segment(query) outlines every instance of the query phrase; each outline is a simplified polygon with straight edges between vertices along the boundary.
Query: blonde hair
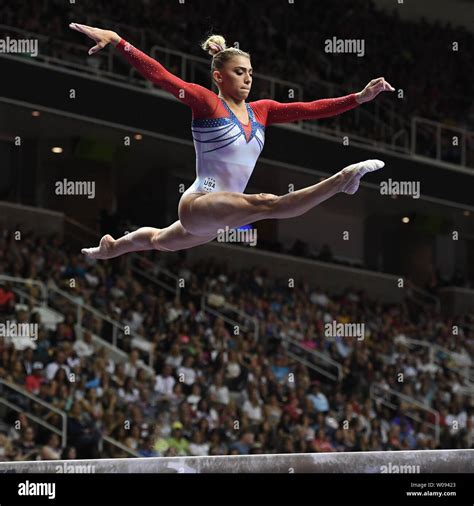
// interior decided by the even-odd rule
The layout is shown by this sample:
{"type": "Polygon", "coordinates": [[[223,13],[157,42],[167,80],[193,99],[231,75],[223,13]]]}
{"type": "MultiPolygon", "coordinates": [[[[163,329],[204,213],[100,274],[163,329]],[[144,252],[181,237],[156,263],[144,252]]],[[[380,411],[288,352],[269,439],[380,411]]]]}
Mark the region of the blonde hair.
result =
{"type": "Polygon", "coordinates": [[[233,47],[227,47],[224,37],[220,35],[211,35],[201,44],[201,48],[213,57],[211,64],[211,76],[214,70],[221,70],[226,62],[235,56],[243,56],[250,59],[250,54],[240,49],[233,47]]]}

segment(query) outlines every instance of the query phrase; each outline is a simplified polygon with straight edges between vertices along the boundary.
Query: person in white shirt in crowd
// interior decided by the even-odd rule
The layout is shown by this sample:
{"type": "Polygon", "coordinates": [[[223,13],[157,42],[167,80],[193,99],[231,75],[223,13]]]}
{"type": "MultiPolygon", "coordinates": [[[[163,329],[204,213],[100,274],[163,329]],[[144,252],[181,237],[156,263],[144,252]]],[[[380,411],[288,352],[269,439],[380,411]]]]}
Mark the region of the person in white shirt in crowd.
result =
{"type": "Polygon", "coordinates": [[[190,388],[195,382],[198,376],[198,372],[193,368],[194,362],[194,358],[190,355],[184,359],[184,361],[182,365],[178,367],[176,372],[178,377],[178,381],[182,382],[190,388]]]}
{"type": "Polygon", "coordinates": [[[162,373],[156,376],[155,385],[154,389],[156,393],[160,394],[165,397],[170,397],[173,392],[173,388],[176,382],[175,378],[172,375],[172,369],[170,365],[164,365],[162,373]]]}
{"type": "Polygon", "coordinates": [[[90,331],[85,331],[82,339],[77,339],[73,346],[74,350],[79,357],[91,357],[94,353],[94,346],[92,342],[92,335],[90,331]]]}
{"type": "Polygon", "coordinates": [[[59,368],[63,368],[68,376],[69,378],[70,368],[66,362],[66,355],[63,350],[59,350],[56,354],[56,359],[52,362],[47,365],[46,370],[46,376],[49,381],[53,380],[56,373],[59,368]]]}
{"type": "Polygon", "coordinates": [[[118,389],[118,395],[126,404],[130,404],[138,401],[140,396],[139,391],[135,386],[133,378],[128,377],[125,382],[124,386],[118,389]]]}
{"type": "Polygon", "coordinates": [[[250,392],[249,397],[244,403],[242,407],[243,412],[248,416],[251,422],[258,423],[262,421],[263,417],[263,413],[262,409],[261,402],[257,395],[257,391],[253,388],[250,392]]]}
{"type": "Polygon", "coordinates": [[[195,456],[205,456],[209,455],[210,443],[205,441],[204,434],[198,430],[193,433],[192,437],[192,441],[189,446],[189,451],[190,455],[195,456]]]}
{"type": "Polygon", "coordinates": [[[233,380],[239,377],[241,370],[239,354],[232,350],[227,354],[226,380],[233,380]]]}
{"type": "Polygon", "coordinates": [[[129,360],[125,364],[125,374],[129,377],[135,378],[139,369],[145,364],[139,357],[139,351],[135,349],[130,352],[129,356],[129,360]]]}
{"type": "Polygon", "coordinates": [[[191,394],[187,397],[186,401],[189,405],[190,404],[195,411],[199,402],[202,398],[201,387],[197,382],[192,385],[191,394]]]}
{"type": "Polygon", "coordinates": [[[224,378],[222,373],[220,373],[215,375],[214,383],[210,386],[209,391],[211,394],[215,395],[216,401],[224,405],[228,405],[230,400],[230,393],[228,387],[224,383],[224,378]]]}
{"type": "Polygon", "coordinates": [[[182,356],[179,344],[175,343],[171,346],[171,347],[170,351],[165,361],[166,364],[171,366],[174,369],[178,368],[181,364],[183,360],[183,356],[182,356]]]}

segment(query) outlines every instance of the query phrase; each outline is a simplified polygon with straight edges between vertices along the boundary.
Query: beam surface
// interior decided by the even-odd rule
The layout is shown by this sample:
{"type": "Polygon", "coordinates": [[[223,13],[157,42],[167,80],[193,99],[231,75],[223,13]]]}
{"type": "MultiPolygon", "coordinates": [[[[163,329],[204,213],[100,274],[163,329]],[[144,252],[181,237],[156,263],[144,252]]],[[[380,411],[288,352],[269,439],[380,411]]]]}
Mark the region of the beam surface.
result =
{"type": "Polygon", "coordinates": [[[322,453],[221,456],[136,458],[84,460],[11,462],[0,463],[0,473],[175,473],[388,473],[474,473],[474,450],[442,450],[322,453]]]}

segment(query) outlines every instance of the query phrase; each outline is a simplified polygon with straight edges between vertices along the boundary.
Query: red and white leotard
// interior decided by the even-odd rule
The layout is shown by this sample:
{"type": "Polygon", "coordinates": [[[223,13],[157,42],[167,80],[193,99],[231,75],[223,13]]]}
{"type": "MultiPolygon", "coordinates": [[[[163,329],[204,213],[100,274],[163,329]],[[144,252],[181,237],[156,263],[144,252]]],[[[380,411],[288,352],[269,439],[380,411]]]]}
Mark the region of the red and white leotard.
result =
{"type": "Polygon", "coordinates": [[[196,154],[196,180],[184,193],[195,192],[229,191],[242,193],[246,187],[264,145],[265,127],[271,124],[322,118],[337,115],[354,108],[358,105],[354,94],[336,98],[324,99],[308,102],[298,102],[282,103],[267,99],[246,103],[249,119],[248,125],[242,124],[225,102],[212,91],[197,84],[186,82],[169,72],[158,62],[128,43],[122,38],[116,47],[121,54],[146,78],[172,94],[179,100],[190,107],[192,111],[192,122],[191,126],[196,154]]]}

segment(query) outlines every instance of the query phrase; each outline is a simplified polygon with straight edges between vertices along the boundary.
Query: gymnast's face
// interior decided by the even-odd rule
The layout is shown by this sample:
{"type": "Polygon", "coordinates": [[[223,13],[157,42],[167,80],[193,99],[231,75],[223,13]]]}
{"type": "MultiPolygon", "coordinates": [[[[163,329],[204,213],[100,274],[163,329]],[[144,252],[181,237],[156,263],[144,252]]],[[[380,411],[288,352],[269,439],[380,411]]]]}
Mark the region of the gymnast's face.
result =
{"type": "Polygon", "coordinates": [[[244,56],[235,56],[227,61],[222,69],[214,71],[214,78],[216,79],[219,89],[225,94],[227,94],[238,100],[246,100],[250,92],[252,82],[252,78],[253,68],[252,70],[250,59],[244,56]]]}

